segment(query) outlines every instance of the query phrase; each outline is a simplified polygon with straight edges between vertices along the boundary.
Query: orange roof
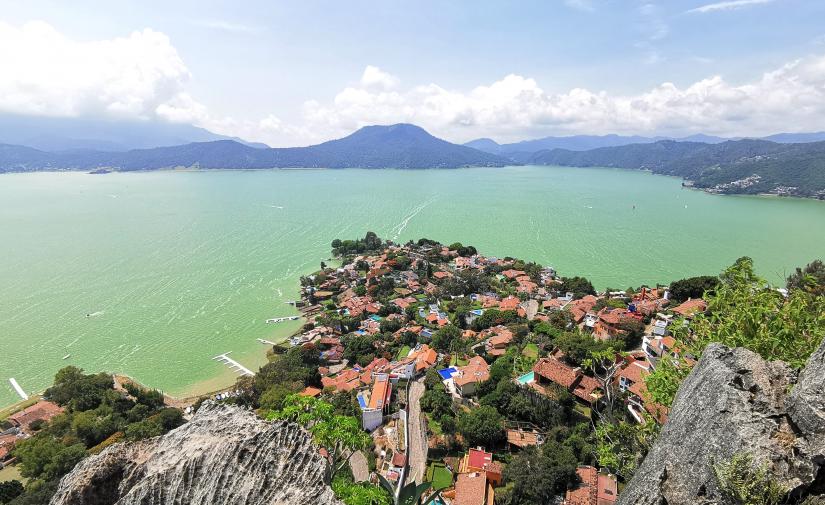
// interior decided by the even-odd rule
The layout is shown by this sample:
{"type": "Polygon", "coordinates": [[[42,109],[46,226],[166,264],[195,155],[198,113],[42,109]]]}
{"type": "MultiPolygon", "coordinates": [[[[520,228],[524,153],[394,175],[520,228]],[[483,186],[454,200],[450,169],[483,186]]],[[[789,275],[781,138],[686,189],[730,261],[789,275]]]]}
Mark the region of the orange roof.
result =
{"type": "Polygon", "coordinates": [[[577,473],[581,482],[577,488],[568,490],[566,494],[565,501],[565,505],[612,505],[616,501],[618,494],[616,476],[601,474],[593,466],[582,466],[577,468],[577,473]]]}
{"type": "Polygon", "coordinates": [[[455,498],[452,505],[485,505],[487,502],[487,478],[485,472],[473,472],[471,473],[463,473],[458,476],[455,487],[455,498]]]}
{"type": "Polygon", "coordinates": [[[557,360],[549,358],[541,358],[536,363],[533,368],[534,373],[541,375],[541,376],[566,388],[571,387],[576,381],[581,373],[581,371],[573,368],[557,360]]]}
{"type": "Polygon", "coordinates": [[[389,402],[391,391],[391,386],[389,380],[389,376],[385,374],[381,374],[376,376],[374,379],[373,388],[370,398],[369,409],[383,409],[389,402]]]}
{"type": "Polygon", "coordinates": [[[454,377],[454,383],[460,387],[473,382],[483,382],[489,379],[489,366],[484,359],[479,356],[475,356],[470,359],[467,365],[458,369],[460,374],[454,377]]]}
{"type": "Polygon", "coordinates": [[[685,317],[700,312],[704,312],[707,308],[707,303],[703,299],[697,298],[699,299],[689,299],[678,306],[673,308],[672,311],[676,313],[685,317]]]}
{"type": "Polygon", "coordinates": [[[59,414],[63,413],[64,409],[56,404],[45,400],[42,400],[27,408],[8,417],[8,420],[24,429],[24,431],[28,429],[31,424],[36,421],[48,421],[59,414]]]}
{"type": "Polygon", "coordinates": [[[323,390],[309,386],[299,393],[302,396],[316,397],[322,393],[322,391],[323,390]]]}
{"type": "Polygon", "coordinates": [[[500,301],[499,306],[500,310],[504,311],[505,310],[515,310],[521,302],[517,297],[510,296],[500,301]]]}

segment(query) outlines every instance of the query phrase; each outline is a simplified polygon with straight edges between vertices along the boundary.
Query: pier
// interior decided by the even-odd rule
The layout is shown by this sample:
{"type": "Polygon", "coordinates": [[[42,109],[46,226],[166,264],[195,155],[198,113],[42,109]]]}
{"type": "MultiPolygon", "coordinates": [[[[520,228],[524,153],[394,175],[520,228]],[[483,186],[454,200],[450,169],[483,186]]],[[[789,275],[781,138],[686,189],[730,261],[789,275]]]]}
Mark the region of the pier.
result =
{"type": "Polygon", "coordinates": [[[277,343],[264,339],[258,338],[257,341],[265,345],[274,345],[272,346],[278,345],[277,343]]]}
{"type": "Polygon", "coordinates": [[[211,358],[226,365],[233,371],[240,375],[249,376],[254,376],[254,373],[233,359],[229,357],[229,355],[231,351],[211,358]]]}
{"type": "Polygon", "coordinates": [[[9,381],[17,393],[24,401],[29,399],[29,397],[18,383],[15,378],[10,378],[9,381]]]}

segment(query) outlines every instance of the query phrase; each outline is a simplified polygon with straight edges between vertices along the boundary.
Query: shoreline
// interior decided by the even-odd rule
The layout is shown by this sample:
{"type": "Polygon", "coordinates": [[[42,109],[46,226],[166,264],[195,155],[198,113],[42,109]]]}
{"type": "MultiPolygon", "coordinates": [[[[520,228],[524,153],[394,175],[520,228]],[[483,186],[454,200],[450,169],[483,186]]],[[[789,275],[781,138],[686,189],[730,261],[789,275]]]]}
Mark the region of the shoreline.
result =
{"type": "Polygon", "coordinates": [[[649,169],[639,168],[593,166],[552,165],[513,164],[499,167],[480,166],[414,168],[383,167],[379,168],[349,167],[336,168],[322,167],[278,167],[256,168],[241,168],[237,169],[221,168],[170,167],[140,170],[122,170],[107,168],[110,172],[103,174],[93,174],[87,169],[66,169],[15,171],[0,171],[0,175],[7,174],[71,173],[76,174],[91,175],[134,174],[160,172],[167,173],[242,172],[279,171],[326,171],[349,170],[368,170],[372,171],[389,170],[451,170],[493,168],[503,169],[529,166],[547,168],[607,169],[613,170],[641,172],[656,176],[672,178],[682,181],[683,187],[687,189],[692,189],[706,194],[724,196],[746,196],[764,198],[776,198],[806,200],[825,202],[825,199],[812,196],[805,196],[789,194],[761,193],[733,193],[714,191],[710,188],[703,188],[692,185],[692,181],[685,179],[681,176],[657,173],[649,169]]]}

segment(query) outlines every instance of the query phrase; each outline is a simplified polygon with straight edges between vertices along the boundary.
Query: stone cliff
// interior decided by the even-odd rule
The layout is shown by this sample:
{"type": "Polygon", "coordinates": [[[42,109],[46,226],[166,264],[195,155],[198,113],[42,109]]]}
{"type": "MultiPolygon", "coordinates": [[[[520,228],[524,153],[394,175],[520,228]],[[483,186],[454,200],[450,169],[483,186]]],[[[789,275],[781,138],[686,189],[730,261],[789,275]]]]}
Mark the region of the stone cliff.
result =
{"type": "Polygon", "coordinates": [[[618,505],[676,505],[729,504],[719,490],[713,466],[730,460],[734,455],[746,453],[760,466],[766,465],[775,481],[789,490],[788,503],[796,503],[825,493],[825,357],[825,341],[798,376],[783,362],[767,362],[758,355],[745,349],[732,349],[716,344],[707,347],[700,361],[680,387],[669,419],[653,447],[627,487],[619,497],[618,505]]]}
{"type": "Polygon", "coordinates": [[[237,407],[206,402],[189,423],[163,436],[131,444],[119,444],[108,448],[98,455],[86,459],[62,480],[51,505],[290,505],[340,505],[326,481],[328,474],[328,465],[306,431],[297,425],[284,422],[268,423],[259,419],[251,412],[237,407]]]}

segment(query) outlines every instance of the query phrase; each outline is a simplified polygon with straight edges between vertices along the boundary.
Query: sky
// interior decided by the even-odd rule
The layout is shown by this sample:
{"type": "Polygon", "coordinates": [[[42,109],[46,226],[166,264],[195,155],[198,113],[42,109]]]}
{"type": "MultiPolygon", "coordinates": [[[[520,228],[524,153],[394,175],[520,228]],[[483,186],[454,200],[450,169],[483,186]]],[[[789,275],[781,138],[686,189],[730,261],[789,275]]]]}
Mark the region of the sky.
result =
{"type": "Polygon", "coordinates": [[[412,122],[453,143],[486,136],[503,143],[551,135],[602,134],[761,136],[782,131],[825,131],[825,0],[675,0],[373,1],[351,0],[253,1],[125,0],[90,1],[0,0],[0,113],[182,122],[273,146],[307,145],[343,136],[364,125],[412,122]]]}

